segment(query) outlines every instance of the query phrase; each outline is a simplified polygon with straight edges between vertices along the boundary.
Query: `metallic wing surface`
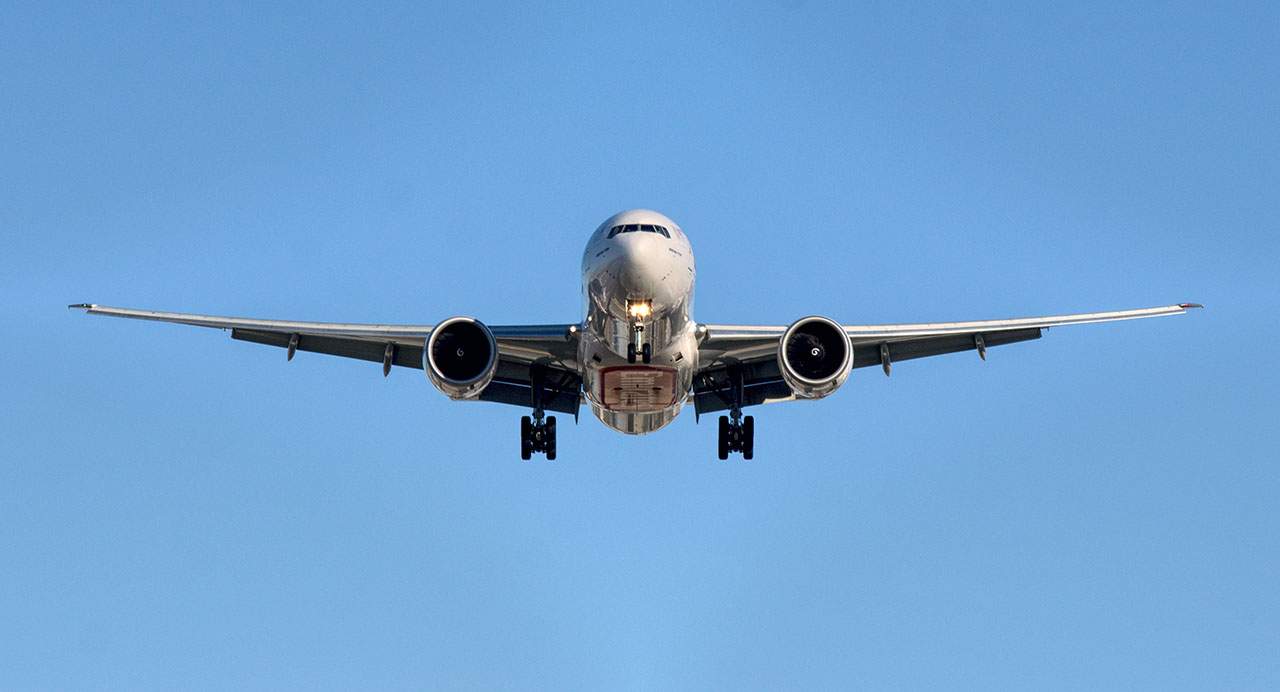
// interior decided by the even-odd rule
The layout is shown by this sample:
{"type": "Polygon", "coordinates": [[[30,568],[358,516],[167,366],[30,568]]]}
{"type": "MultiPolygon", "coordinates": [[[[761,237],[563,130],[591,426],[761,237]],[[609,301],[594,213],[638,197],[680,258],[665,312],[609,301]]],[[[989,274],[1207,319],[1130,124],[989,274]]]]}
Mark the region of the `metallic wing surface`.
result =
{"type": "MultiPolygon", "coordinates": [[[[84,309],[87,314],[109,316],[229,330],[233,339],[285,348],[290,361],[298,350],[382,363],[384,377],[395,366],[424,370],[424,350],[437,326],[430,324],[370,324],[261,319],[157,311],[76,303],[68,307],[84,309]]],[[[577,326],[568,324],[498,325],[487,327],[496,343],[496,355],[492,380],[473,398],[530,407],[534,375],[548,380],[550,392],[543,404],[545,409],[577,414],[580,397],[580,378],[576,371],[577,326]]]]}
{"type": "MultiPolygon", "coordinates": [[[[893,362],[975,349],[984,360],[987,348],[1040,338],[1043,330],[1053,327],[1139,319],[1183,314],[1189,309],[1203,307],[1192,302],[1152,308],[998,320],[870,325],[842,325],[841,329],[852,349],[851,368],[880,365],[888,375],[893,362]]],[[[741,378],[742,402],[745,406],[795,399],[794,389],[784,381],[778,359],[779,342],[789,329],[788,325],[761,326],[701,324],[699,354],[702,368],[695,378],[693,398],[697,414],[733,408],[730,395],[734,376],[741,378]]]]}

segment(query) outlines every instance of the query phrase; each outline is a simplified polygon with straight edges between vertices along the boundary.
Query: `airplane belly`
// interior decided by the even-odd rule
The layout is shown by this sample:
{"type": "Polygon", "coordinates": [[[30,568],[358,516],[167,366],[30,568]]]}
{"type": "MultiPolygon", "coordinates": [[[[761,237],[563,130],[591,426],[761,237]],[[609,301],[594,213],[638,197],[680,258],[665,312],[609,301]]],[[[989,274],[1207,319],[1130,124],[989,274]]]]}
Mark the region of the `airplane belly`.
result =
{"type": "Polygon", "coordinates": [[[603,423],[611,429],[627,434],[640,435],[656,431],[664,427],[676,418],[682,406],[682,402],[667,409],[653,412],[626,412],[609,410],[592,403],[593,414],[603,423]]]}
{"type": "Polygon", "coordinates": [[[626,433],[641,434],[658,430],[674,420],[686,400],[697,365],[696,331],[690,327],[653,354],[651,364],[629,363],[614,352],[601,336],[588,330],[580,335],[580,361],[583,365],[583,392],[597,418],[610,428],[626,433]]]}
{"type": "Polygon", "coordinates": [[[595,400],[605,409],[622,412],[653,412],[669,408],[678,402],[678,372],[673,368],[638,365],[608,367],[600,369],[595,400]]]}

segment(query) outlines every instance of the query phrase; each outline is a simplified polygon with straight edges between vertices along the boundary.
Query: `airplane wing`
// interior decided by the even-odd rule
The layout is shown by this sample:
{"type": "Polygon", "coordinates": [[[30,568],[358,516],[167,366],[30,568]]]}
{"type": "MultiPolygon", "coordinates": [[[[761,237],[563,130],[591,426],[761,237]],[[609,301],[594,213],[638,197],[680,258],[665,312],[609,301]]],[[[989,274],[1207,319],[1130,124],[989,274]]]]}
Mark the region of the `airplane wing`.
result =
{"type": "MultiPolygon", "coordinates": [[[[1037,339],[1050,327],[1128,320],[1182,314],[1189,309],[1203,307],[1192,302],[1166,306],[1131,310],[1013,319],[941,323],[870,325],[843,325],[853,349],[853,368],[880,365],[887,375],[893,362],[976,349],[984,360],[988,347],[1037,339]]],[[[789,326],[752,326],[700,324],[700,370],[695,378],[693,400],[698,414],[731,408],[725,393],[730,386],[729,368],[738,367],[743,376],[743,402],[746,406],[793,399],[792,392],[782,379],[776,357],[778,342],[789,326]]]]}
{"type": "MultiPolygon", "coordinates": [[[[285,348],[290,361],[297,351],[314,352],[381,363],[383,375],[388,375],[393,365],[422,370],[423,351],[435,325],[358,324],[256,319],[155,311],[113,307],[85,303],[68,306],[93,314],[229,330],[233,339],[285,348]]],[[[532,399],[532,381],[536,370],[551,393],[544,401],[545,409],[576,414],[580,403],[581,381],[577,365],[577,325],[557,324],[553,325],[510,325],[490,326],[498,346],[498,368],[493,382],[481,392],[479,399],[528,407],[532,399]]]]}

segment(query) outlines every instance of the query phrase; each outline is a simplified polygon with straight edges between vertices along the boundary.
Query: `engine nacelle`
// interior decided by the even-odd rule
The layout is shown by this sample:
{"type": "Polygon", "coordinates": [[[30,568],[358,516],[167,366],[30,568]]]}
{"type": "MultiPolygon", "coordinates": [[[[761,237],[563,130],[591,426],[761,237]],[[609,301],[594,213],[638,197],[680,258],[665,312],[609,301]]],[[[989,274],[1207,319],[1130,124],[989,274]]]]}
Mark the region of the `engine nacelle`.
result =
{"type": "Polygon", "coordinates": [[[426,343],[423,367],[428,378],[435,387],[452,399],[468,399],[476,397],[493,380],[498,360],[498,350],[493,334],[483,323],[468,317],[455,317],[444,321],[435,327],[426,343]]]}
{"type": "Polygon", "coordinates": [[[777,358],[782,376],[797,398],[817,399],[830,395],[845,382],[851,371],[853,356],[851,344],[841,325],[824,317],[813,316],[800,319],[788,328],[779,342],[777,358]]]}

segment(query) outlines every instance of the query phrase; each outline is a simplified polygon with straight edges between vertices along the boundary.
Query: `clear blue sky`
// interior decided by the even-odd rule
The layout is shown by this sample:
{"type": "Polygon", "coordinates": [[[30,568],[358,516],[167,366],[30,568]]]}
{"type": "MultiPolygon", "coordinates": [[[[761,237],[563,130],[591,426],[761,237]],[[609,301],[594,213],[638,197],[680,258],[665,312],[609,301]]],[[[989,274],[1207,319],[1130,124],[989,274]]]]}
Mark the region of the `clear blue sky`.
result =
{"type": "Polygon", "coordinates": [[[795,3],[531,10],[500,5],[373,9],[8,4],[0,34],[0,683],[5,688],[417,688],[686,689],[902,687],[1280,688],[1280,389],[1276,345],[1280,338],[1280,12],[1272,2],[1202,9],[1192,4],[944,7],[795,3]],[[993,318],[1203,301],[1209,308],[1187,317],[1053,330],[1039,342],[898,365],[891,379],[864,369],[829,400],[758,408],[756,461],[715,462],[715,428],[685,412],[667,431],[637,439],[612,433],[589,417],[561,428],[559,462],[519,462],[516,408],[448,402],[415,370],[382,378],[377,365],[233,342],[222,332],[86,317],[63,306],[78,302],[295,319],[422,322],[469,313],[495,324],[579,319],[578,258],[587,235],[608,214],[637,205],[659,209],[683,224],[698,254],[697,317],[703,321],[781,323],[815,312],[853,323],[993,318]]]}

